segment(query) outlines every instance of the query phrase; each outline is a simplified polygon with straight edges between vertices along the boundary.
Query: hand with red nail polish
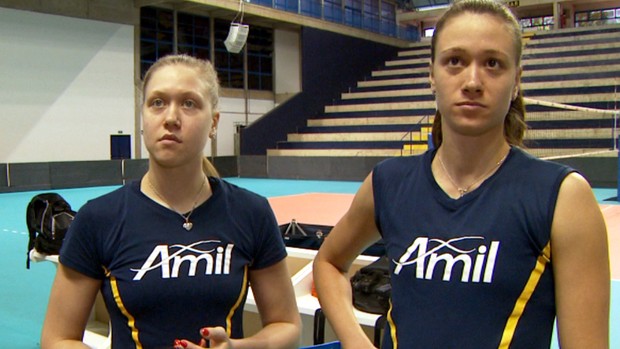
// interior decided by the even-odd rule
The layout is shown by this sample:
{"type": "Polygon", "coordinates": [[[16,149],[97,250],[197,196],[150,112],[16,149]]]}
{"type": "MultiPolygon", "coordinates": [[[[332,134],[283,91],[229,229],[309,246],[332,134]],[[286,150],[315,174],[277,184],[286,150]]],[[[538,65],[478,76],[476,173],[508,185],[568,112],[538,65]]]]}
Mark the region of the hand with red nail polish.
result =
{"type": "Polygon", "coordinates": [[[233,341],[231,340],[223,327],[207,327],[200,329],[200,334],[203,338],[201,339],[199,345],[186,340],[175,340],[174,349],[198,349],[202,348],[225,349],[233,349],[233,341]]]}
{"type": "Polygon", "coordinates": [[[233,344],[226,331],[223,327],[209,327],[207,328],[203,328],[199,331],[207,344],[208,342],[208,348],[229,349],[233,349],[233,344]]]}
{"type": "Polygon", "coordinates": [[[205,346],[203,339],[199,345],[191,342],[187,340],[181,339],[182,340],[177,339],[174,343],[174,349],[194,349],[207,348],[206,344],[205,346]]]}

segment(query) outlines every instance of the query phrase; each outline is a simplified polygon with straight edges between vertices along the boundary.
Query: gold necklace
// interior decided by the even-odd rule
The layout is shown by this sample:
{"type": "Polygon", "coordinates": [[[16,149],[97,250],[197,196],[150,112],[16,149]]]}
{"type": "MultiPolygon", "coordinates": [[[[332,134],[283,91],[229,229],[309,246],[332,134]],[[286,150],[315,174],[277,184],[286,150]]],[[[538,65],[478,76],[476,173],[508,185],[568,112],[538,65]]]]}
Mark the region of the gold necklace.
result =
{"type": "Polygon", "coordinates": [[[456,188],[459,194],[459,199],[469,192],[470,189],[475,185],[487,179],[493,172],[496,169],[504,162],[510,152],[509,150],[492,168],[474,181],[470,184],[464,188],[458,186],[452,177],[447,170],[444,163],[441,158],[441,156],[437,153],[437,157],[442,168],[444,172],[450,181],[452,185],[456,188]]]}
{"type": "Polygon", "coordinates": [[[192,208],[187,214],[183,214],[178,211],[171,206],[162,196],[155,188],[152,183],[149,176],[147,178],[147,182],[150,188],[160,200],[164,203],[173,211],[181,216],[184,220],[183,227],[186,231],[190,231],[193,227],[193,223],[188,220],[196,207],[198,202],[198,198],[204,187],[207,181],[206,176],[203,176],[203,181],[199,189],[194,198],[194,202],[192,208]]]}

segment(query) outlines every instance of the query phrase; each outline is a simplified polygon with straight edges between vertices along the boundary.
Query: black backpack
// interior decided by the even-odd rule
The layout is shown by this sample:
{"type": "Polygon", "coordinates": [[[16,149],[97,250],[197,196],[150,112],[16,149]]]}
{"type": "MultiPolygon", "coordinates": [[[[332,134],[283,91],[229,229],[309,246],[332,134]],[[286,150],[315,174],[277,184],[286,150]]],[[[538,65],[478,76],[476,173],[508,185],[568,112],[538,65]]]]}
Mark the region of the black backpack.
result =
{"type": "Polygon", "coordinates": [[[353,303],[354,307],[365,312],[386,315],[390,307],[391,285],[389,270],[389,259],[384,255],[372,263],[358,270],[350,280],[352,289],[353,303]]]}
{"type": "Polygon", "coordinates": [[[70,205],[63,197],[56,193],[43,193],[34,196],[27,206],[26,219],[29,235],[27,258],[27,267],[29,270],[30,262],[29,253],[33,248],[38,252],[43,254],[54,255],[58,255],[67,231],[74,218],[76,212],[72,210],[70,205]]]}

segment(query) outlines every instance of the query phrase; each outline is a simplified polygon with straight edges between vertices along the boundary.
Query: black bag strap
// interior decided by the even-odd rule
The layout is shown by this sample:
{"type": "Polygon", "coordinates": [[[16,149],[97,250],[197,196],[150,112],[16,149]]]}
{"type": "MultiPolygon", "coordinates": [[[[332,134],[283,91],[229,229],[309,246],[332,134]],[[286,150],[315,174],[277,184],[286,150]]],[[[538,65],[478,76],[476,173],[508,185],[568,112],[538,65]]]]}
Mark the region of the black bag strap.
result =
{"type": "Polygon", "coordinates": [[[315,312],[314,316],[313,333],[313,344],[315,345],[319,344],[323,344],[325,340],[325,316],[321,308],[318,308],[315,312]]]}
{"type": "Polygon", "coordinates": [[[378,348],[382,347],[381,346],[381,342],[382,332],[384,330],[387,320],[385,315],[381,315],[376,321],[375,323],[374,330],[374,346],[378,348]]]}
{"type": "Polygon", "coordinates": [[[29,237],[28,246],[26,253],[26,266],[28,270],[30,267],[30,252],[34,247],[37,234],[36,225],[38,220],[36,214],[37,206],[40,205],[42,200],[38,194],[30,201],[27,207],[26,214],[26,219],[29,237]]]}

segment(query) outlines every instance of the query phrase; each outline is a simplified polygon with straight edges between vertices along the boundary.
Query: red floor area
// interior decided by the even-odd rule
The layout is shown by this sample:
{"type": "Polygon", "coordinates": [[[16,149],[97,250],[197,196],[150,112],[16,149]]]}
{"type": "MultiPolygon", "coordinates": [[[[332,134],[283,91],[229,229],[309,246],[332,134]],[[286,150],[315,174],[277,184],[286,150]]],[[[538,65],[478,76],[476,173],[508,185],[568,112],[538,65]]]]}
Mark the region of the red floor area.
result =
{"type": "Polygon", "coordinates": [[[305,223],[323,225],[335,225],[349,207],[354,196],[353,194],[341,194],[311,193],[295,195],[268,198],[277,219],[279,225],[288,223],[293,219],[300,223],[305,223]]]}
{"type": "MultiPolygon", "coordinates": [[[[288,223],[293,219],[300,223],[306,223],[324,225],[335,225],[349,207],[354,196],[353,194],[339,194],[312,193],[308,194],[303,194],[268,198],[273,209],[279,225],[288,223]]],[[[612,280],[620,280],[620,205],[600,205],[607,224],[610,252],[611,276],[612,280]]]]}

